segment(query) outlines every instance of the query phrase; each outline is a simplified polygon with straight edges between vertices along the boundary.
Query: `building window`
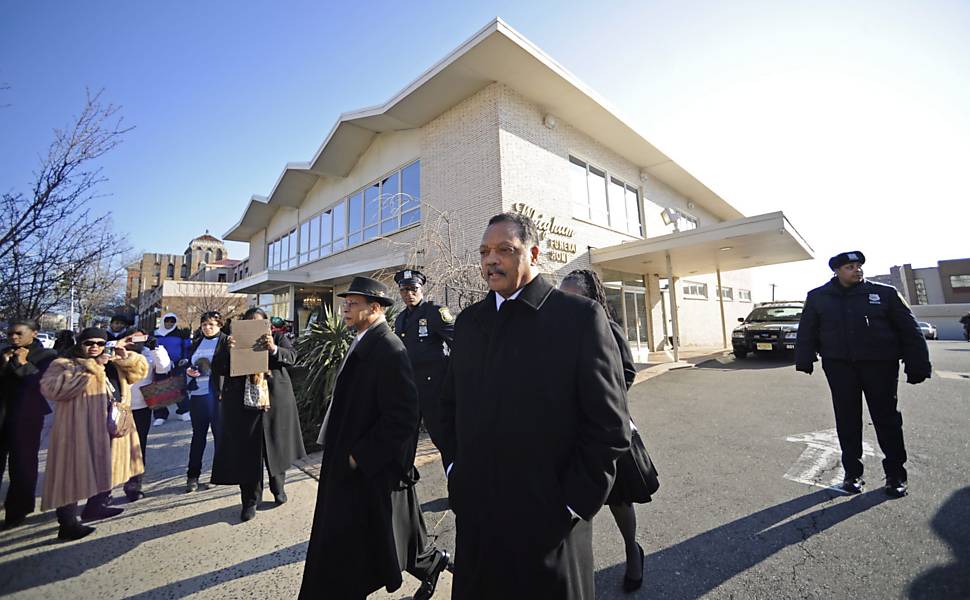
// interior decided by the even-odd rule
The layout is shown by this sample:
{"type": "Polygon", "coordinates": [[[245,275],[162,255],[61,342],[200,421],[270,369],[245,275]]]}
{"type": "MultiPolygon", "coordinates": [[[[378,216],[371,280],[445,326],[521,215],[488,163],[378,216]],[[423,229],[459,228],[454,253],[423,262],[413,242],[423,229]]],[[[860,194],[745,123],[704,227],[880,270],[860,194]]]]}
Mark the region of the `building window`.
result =
{"type": "Polygon", "coordinates": [[[216,254],[216,259],[217,261],[221,261],[223,258],[223,253],[221,249],[217,249],[216,254]]]}
{"type": "Polygon", "coordinates": [[[701,299],[708,299],[708,288],[707,284],[703,283],[687,281],[682,281],[682,288],[684,298],[701,299]]]}
{"type": "Polygon", "coordinates": [[[226,281],[226,275],[225,273],[222,273],[218,274],[218,282],[223,283],[227,282],[226,281]]]}
{"type": "Polygon", "coordinates": [[[738,292],[738,300],[741,302],[751,302],[751,290],[739,289],[738,292]]]}
{"type": "Polygon", "coordinates": [[[174,264],[169,263],[167,269],[167,277],[170,278],[174,278],[175,274],[175,268],[174,264]]]}
{"type": "Polygon", "coordinates": [[[963,290],[970,289],[970,275],[950,275],[949,278],[951,287],[956,290],[957,289],[963,290]]]}
{"type": "Polygon", "coordinates": [[[297,228],[277,240],[267,243],[267,264],[269,269],[284,270],[293,268],[393,232],[420,221],[420,162],[416,161],[400,170],[391,173],[344,199],[331,208],[300,223],[297,228]]]}
{"type": "Polygon", "coordinates": [[[924,280],[919,278],[914,280],[916,291],[917,298],[916,304],[924,305],[929,304],[924,280]]]}
{"type": "Polygon", "coordinates": [[[721,299],[725,301],[733,301],[733,289],[730,287],[720,287],[718,288],[721,299]]]}
{"type": "Polygon", "coordinates": [[[183,264],[181,267],[180,272],[180,277],[183,279],[187,279],[189,275],[189,268],[187,264],[183,264]]]}
{"type": "Polygon", "coordinates": [[[636,236],[642,236],[639,192],[637,188],[607,174],[605,170],[593,166],[575,157],[569,156],[570,185],[574,216],[636,236]]]}

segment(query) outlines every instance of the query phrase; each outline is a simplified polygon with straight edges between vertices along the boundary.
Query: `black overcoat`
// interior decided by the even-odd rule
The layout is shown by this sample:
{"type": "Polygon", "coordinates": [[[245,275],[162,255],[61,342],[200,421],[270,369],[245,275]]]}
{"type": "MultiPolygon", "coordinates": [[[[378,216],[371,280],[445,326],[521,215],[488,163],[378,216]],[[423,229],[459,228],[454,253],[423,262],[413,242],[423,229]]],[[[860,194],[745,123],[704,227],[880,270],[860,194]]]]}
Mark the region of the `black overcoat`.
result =
{"type": "Polygon", "coordinates": [[[407,461],[407,448],[418,425],[417,393],[405,347],[385,322],[370,327],[349,357],[335,383],[323,446],[321,473],[300,598],[347,598],[362,597],[382,587],[391,592],[403,583],[392,524],[391,495],[413,465],[407,461]],[[358,469],[350,469],[349,458],[352,454],[358,469]]]}
{"type": "Polygon", "coordinates": [[[293,388],[287,368],[295,364],[298,355],[287,338],[279,334],[274,334],[274,341],[278,348],[277,353],[269,357],[270,375],[267,379],[270,398],[270,409],[266,412],[243,407],[246,376],[230,377],[230,358],[228,344],[221,344],[212,360],[212,373],[222,376],[222,384],[220,408],[221,432],[213,462],[211,482],[217,484],[251,484],[262,480],[264,451],[270,475],[280,475],[298,459],[306,456],[293,388]]]}
{"type": "Polygon", "coordinates": [[[443,460],[451,466],[448,482],[449,500],[456,517],[456,554],[453,598],[594,598],[590,520],[603,505],[613,481],[616,458],[628,449],[631,435],[619,349],[603,309],[591,300],[555,289],[540,275],[524,287],[517,299],[504,302],[497,312],[494,291],[459,315],[451,366],[442,397],[443,460]],[[571,517],[570,508],[582,518],[582,523],[571,517]]]}

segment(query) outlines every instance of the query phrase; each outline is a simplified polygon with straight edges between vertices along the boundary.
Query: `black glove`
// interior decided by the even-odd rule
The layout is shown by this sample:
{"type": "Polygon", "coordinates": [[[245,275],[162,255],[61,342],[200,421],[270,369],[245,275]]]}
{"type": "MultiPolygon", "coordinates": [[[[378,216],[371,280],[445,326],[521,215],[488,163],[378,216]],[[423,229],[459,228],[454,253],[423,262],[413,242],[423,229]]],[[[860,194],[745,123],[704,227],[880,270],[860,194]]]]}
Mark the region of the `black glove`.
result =
{"type": "Polygon", "coordinates": [[[918,384],[930,378],[930,373],[922,372],[917,373],[907,373],[907,383],[912,384],[918,384]]]}
{"type": "Polygon", "coordinates": [[[814,367],[813,363],[801,364],[796,363],[795,367],[796,371],[803,372],[810,375],[813,373],[814,367]]]}
{"type": "Polygon", "coordinates": [[[155,350],[158,346],[158,343],[157,338],[153,337],[149,337],[147,341],[145,343],[145,347],[146,347],[151,350],[155,350]]]}

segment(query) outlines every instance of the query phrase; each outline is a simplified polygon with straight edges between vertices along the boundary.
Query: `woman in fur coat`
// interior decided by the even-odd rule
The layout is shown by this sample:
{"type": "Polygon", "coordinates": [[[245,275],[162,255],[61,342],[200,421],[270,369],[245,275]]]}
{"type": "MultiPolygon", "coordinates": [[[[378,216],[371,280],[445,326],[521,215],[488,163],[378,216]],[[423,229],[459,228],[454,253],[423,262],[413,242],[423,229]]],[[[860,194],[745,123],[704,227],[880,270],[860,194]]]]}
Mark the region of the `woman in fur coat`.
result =
{"type": "Polygon", "coordinates": [[[107,430],[108,402],[114,400],[130,410],[130,385],[144,378],[148,370],[147,361],[139,354],[126,351],[123,344],[116,346],[112,355],[105,354],[106,332],[96,328],[87,328],[79,335],[74,351],[67,357],[53,361],[41,381],[41,391],[54,405],[54,419],[48,452],[41,509],[57,508],[59,526],[58,538],[62,540],[79,539],[91,533],[94,529],[81,524],[81,520],[90,521],[117,515],[122,509],[107,506],[111,488],[124,483],[144,470],[137,433],[133,427],[123,437],[111,438],[107,430]],[[87,502],[79,520],[77,513],[77,502],[86,498],[87,502]]]}

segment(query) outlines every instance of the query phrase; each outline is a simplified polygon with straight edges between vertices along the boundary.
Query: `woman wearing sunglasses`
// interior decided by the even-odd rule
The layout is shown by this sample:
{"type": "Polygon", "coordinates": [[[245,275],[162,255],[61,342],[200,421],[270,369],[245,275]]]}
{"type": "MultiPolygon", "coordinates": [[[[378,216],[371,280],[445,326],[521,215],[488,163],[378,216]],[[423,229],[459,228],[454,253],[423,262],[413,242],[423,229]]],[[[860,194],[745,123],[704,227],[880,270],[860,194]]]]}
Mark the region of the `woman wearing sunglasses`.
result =
{"type": "Polygon", "coordinates": [[[147,361],[139,354],[126,351],[123,345],[117,345],[110,354],[105,352],[107,332],[96,328],[87,328],[79,335],[74,349],[69,356],[53,361],[41,381],[41,390],[45,397],[54,403],[54,419],[48,452],[41,509],[56,508],[59,525],[58,538],[62,540],[77,540],[91,533],[93,528],[81,524],[81,520],[92,521],[120,514],[122,509],[108,506],[110,490],[144,471],[137,434],[133,428],[121,437],[110,438],[107,422],[109,402],[118,402],[130,409],[130,385],[144,378],[148,371],[147,361]],[[77,503],[86,498],[87,502],[79,520],[77,503]]]}

